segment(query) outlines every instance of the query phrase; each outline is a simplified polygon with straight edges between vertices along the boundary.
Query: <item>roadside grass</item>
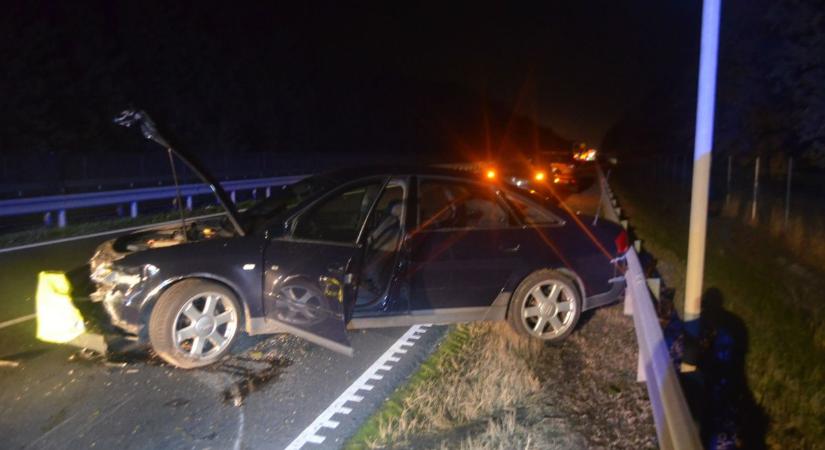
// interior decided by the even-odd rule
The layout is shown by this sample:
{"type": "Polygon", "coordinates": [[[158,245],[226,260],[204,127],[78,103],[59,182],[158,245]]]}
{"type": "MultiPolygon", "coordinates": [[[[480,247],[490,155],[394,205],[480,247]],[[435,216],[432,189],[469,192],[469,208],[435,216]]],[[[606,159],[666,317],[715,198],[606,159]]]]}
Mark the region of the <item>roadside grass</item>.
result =
{"type": "Polygon", "coordinates": [[[402,388],[397,390],[346,445],[346,449],[385,448],[464,448],[480,449],[526,448],[532,440],[531,431],[516,421],[517,408],[531,395],[539,390],[541,384],[526,363],[525,352],[537,351],[525,340],[516,335],[503,323],[478,323],[455,326],[432,355],[402,388]]]}
{"type": "Polygon", "coordinates": [[[825,216],[820,205],[821,199],[809,197],[800,197],[793,200],[793,207],[786,223],[784,215],[785,201],[784,196],[777,196],[775,192],[766,190],[759,193],[759,203],[755,220],[751,218],[753,203],[749,195],[742,192],[732,192],[721,211],[724,216],[738,221],[743,224],[759,227],[770,235],[772,239],[784,244],[785,249],[796,258],[810,265],[821,266],[825,263],[825,216]]]}
{"type": "MultiPolygon", "coordinates": [[[[705,268],[705,288],[718,287],[725,295],[725,307],[745,322],[749,335],[746,369],[749,386],[756,400],[769,416],[771,423],[765,440],[770,448],[825,448],[825,306],[821,273],[798,275],[800,266],[768,233],[726,218],[712,218],[709,222],[705,268]]],[[[685,189],[678,191],[662,179],[631,177],[626,168],[615,184],[623,209],[627,212],[638,235],[672,252],[678,259],[676,267],[685,267],[688,230],[689,196],[685,189]]]]}

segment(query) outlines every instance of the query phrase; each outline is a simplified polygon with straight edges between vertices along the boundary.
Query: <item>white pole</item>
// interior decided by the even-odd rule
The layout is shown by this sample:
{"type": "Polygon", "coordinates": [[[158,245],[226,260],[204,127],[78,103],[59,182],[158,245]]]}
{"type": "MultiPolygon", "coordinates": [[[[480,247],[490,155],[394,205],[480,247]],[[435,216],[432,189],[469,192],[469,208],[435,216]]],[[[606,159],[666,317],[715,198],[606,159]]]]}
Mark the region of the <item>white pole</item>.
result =
{"type": "MultiPolygon", "coordinates": [[[[704,0],[703,4],[698,92],[696,119],[696,130],[694,146],[694,158],[688,250],[684,315],[687,333],[694,338],[698,338],[702,295],[706,237],[708,198],[713,137],[715,97],[721,0],[704,0]]],[[[687,361],[682,364],[682,372],[696,371],[695,361],[687,361]]]]}
{"type": "Polygon", "coordinates": [[[751,218],[751,222],[754,222],[756,219],[757,210],[758,194],[758,186],[760,166],[760,156],[756,156],[755,165],[753,187],[753,196],[751,218]]]}
{"type": "Polygon", "coordinates": [[[792,178],[793,164],[793,158],[789,156],[788,163],[788,170],[786,182],[786,192],[785,205],[784,223],[783,225],[786,229],[788,224],[789,218],[790,202],[791,194],[792,178]]]}

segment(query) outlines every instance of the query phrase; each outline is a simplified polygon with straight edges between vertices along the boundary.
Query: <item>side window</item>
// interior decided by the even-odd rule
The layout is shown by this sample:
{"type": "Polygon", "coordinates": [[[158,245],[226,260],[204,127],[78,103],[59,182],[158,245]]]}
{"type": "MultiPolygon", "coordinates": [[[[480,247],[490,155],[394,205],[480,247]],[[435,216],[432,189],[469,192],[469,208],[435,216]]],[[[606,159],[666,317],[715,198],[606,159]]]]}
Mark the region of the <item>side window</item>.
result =
{"type": "Polygon", "coordinates": [[[507,199],[513,207],[513,208],[522,219],[526,225],[538,226],[559,225],[564,221],[551,212],[527,202],[517,196],[508,194],[507,199]]]}
{"type": "Polygon", "coordinates": [[[377,181],[372,183],[361,185],[340,191],[316,205],[299,217],[293,231],[293,237],[299,239],[313,240],[340,243],[355,243],[367,213],[382,183],[377,181]]]}
{"type": "Polygon", "coordinates": [[[421,181],[419,192],[419,222],[422,229],[473,228],[499,228],[511,225],[510,217],[491,188],[460,182],[425,179],[421,181]]]}
{"type": "Polygon", "coordinates": [[[401,239],[405,208],[404,203],[404,186],[391,182],[381,194],[367,223],[366,247],[357,296],[356,306],[371,303],[381,298],[390,284],[396,259],[398,247],[401,239]]]}
{"type": "Polygon", "coordinates": [[[398,184],[390,183],[384,190],[379,198],[374,210],[368,220],[367,226],[366,230],[368,234],[367,239],[367,245],[371,247],[379,247],[386,250],[394,250],[400,238],[400,233],[404,215],[404,189],[402,185],[398,184]]]}

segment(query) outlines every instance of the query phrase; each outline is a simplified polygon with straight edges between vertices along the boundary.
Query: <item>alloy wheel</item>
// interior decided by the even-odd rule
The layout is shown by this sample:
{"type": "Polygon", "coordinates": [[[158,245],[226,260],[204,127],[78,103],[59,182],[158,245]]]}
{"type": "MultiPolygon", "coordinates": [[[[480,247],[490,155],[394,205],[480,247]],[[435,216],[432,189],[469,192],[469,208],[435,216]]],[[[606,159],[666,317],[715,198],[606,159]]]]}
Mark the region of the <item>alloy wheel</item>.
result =
{"type": "Polygon", "coordinates": [[[173,323],[172,335],[177,349],[193,358],[207,358],[221,352],[232,340],[237,330],[238,324],[238,313],[233,302],[220,293],[212,292],[205,292],[196,295],[187,300],[180,309],[173,323]]]}
{"type": "Polygon", "coordinates": [[[577,306],[575,294],[571,291],[570,287],[554,280],[546,280],[535,285],[529,292],[522,306],[521,317],[522,322],[529,334],[544,339],[549,339],[564,333],[574,324],[577,306]]]}

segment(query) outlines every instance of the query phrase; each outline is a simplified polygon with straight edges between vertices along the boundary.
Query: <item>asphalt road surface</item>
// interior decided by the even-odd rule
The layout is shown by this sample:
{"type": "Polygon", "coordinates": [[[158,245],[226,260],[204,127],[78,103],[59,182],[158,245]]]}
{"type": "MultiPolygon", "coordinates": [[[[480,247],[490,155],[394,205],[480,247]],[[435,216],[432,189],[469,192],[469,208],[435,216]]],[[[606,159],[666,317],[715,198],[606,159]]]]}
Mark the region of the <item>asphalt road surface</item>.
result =
{"type": "MultiPolygon", "coordinates": [[[[303,441],[294,442],[331,404],[344,405],[302,448],[339,448],[400,383],[420,365],[444,334],[445,327],[429,327],[377,372],[367,389],[342,404],[340,396],[404,335],[409,328],[390,328],[349,332],[355,357],[345,357],[288,335],[261,337],[242,336],[227,361],[205,369],[187,371],[174,369],[148,354],[138,353],[114,360],[80,352],[75,348],[36,341],[34,319],[6,326],[10,320],[33,314],[37,272],[44,270],[69,270],[85,263],[97,245],[112,235],[61,243],[0,254],[0,448],[102,448],[106,449],[273,448],[298,447],[303,441]]],[[[580,210],[590,213],[599,190],[592,188],[576,197],[586,205],[580,210]]]]}
{"type": "MultiPolygon", "coordinates": [[[[110,361],[71,347],[41,343],[34,338],[36,321],[30,320],[0,329],[0,362],[0,392],[0,448],[116,448],[120,449],[173,448],[285,448],[407,331],[404,327],[350,332],[355,357],[343,356],[290,336],[242,337],[226,362],[206,369],[187,371],[174,369],[147,354],[137,353],[110,361]]],[[[3,303],[0,323],[33,313],[37,272],[41,270],[67,270],[84,264],[99,242],[111,237],[99,237],[0,254],[0,299],[3,303]]],[[[430,353],[442,335],[445,327],[430,327],[386,369],[371,384],[371,391],[358,391],[362,399],[345,403],[350,414],[336,414],[333,418],[339,425],[317,433],[325,438],[322,444],[307,443],[304,448],[338,448],[403,380],[407,378],[430,353]]]]}

